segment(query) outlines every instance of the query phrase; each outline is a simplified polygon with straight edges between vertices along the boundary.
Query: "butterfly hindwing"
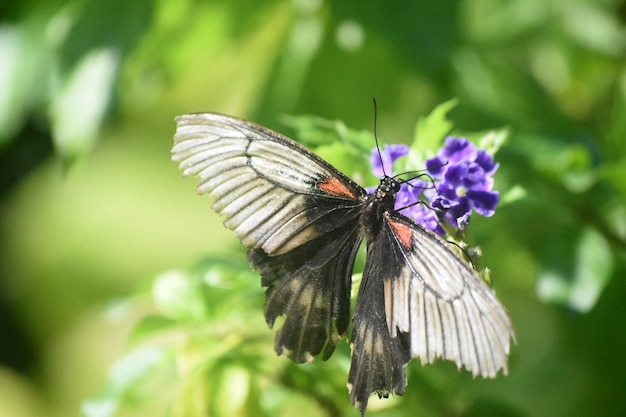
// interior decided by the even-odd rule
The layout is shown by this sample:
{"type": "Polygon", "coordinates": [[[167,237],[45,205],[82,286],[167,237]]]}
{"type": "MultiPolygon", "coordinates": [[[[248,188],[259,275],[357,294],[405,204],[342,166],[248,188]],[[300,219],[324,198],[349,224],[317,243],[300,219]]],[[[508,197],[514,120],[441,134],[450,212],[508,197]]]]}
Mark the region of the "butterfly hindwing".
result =
{"type": "Polygon", "coordinates": [[[302,146],[284,136],[258,125],[225,115],[207,113],[178,116],[173,155],[185,175],[195,175],[201,178],[197,191],[214,197],[213,209],[226,217],[224,224],[235,233],[248,249],[250,264],[261,272],[263,285],[267,286],[265,310],[267,323],[271,326],[279,315],[285,315],[285,320],[276,337],[276,351],[298,362],[308,361],[321,352],[328,359],[340,337],[346,333],[349,321],[351,275],[355,254],[362,237],[359,220],[366,193],[360,186],[302,146]]]}
{"type": "Polygon", "coordinates": [[[350,321],[350,296],[352,271],[355,257],[362,238],[360,231],[352,222],[346,225],[310,241],[286,254],[273,257],[268,256],[259,250],[249,250],[249,257],[251,264],[262,273],[263,285],[269,287],[266,293],[265,314],[268,323],[272,326],[277,316],[284,315],[285,319],[276,336],[275,349],[277,353],[284,354],[297,362],[311,361],[321,351],[323,359],[328,359],[342,336],[346,334],[350,321]]]}
{"type": "Polygon", "coordinates": [[[392,335],[400,333],[410,334],[411,358],[419,358],[422,364],[431,363],[440,358],[455,362],[459,368],[463,367],[475,375],[492,378],[501,370],[506,374],[511,339],[515,340],[515,334],[508,314],[496,297],[494,292],[469,264],[459,256],[451,244],[432,232],[416,224],[406,217],[390,211],[384,217],[389,234],[396,243],[391,243],[402,256],[402,272],[396,277],[391,277],[384,282],[388,324],[392,335]]]}
{"type": "Polygon", "coordinates": [[[380,396],[386,397],[391,393],[400,395],[404,393],[406,382],[405,366],[410,361],[410,352],[409,339],[401,334],[392,334],[389,330],[386,313],[388,300],[383,287],[383,278],[396,279],[402,272],[402,259],[399,252],[389,245],[389,241],[381,230],[377,238],[368,235],[366,262],[359,290],[353,319],[352,348],[351,366],[348,381],[351,401],[364,415],[370,395],[375,392],[380,396]]]}
{"type": "Polygon", "coordinates": [[[353,356],[349,380],[352,402],[364,411],[370,393],[385,395],[389,393],[403,394],[405,385],[404,367],[411,358],[419,358],[422,365],[433,362],[438,358],[450,360],[472,372],[473,376],[494,377],[500,369],[506,374],[510,340],[516,338],[508,315],[492,290],[444,239],[391,209],[382,214],[382,227],[367,228],[376,232],[368,234],[368,254],[354,317],[353,356]],[[384,362],[389,357],[395,358],[394,362],[384,362]],[[376,369],[371,369],[375,363],[382,364],[376,369]],[[362,367],[367,367],[370,372],[363,372],[362,367]],[[366,343],[369,339],[379,343],[366,343]]]}

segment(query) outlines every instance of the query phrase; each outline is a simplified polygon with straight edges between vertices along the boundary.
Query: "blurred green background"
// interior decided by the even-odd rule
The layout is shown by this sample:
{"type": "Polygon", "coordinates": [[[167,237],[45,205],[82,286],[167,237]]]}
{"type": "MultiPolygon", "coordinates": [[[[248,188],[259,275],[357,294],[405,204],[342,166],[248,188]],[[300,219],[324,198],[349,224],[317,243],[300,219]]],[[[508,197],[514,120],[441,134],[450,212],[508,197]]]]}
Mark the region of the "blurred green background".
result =
{"type": "Polygon", "coordinates": [[[293,136],[282,116],[308,114],[341,121],[357,131],[373,129],[372,95],[378,100],[378,135],[388,143],[409,143],[417,120],[451,97],[460,101],[449,115],[457,130],[468,132],[507,128],[512,135],[497,156],[496,190],[520,189],[520,197],[504,205],[492,219],[477,219],[471,227],[498,294],[510,312],[519,338],[510,358],[509,377],[476,381],[447,362],[424,368],[411,362],[406,396],[372,403],[370,416],[626,416],[626,71],[626,2],[618,0],[433,0],[375,2],[304,0],[284,1],[46,0],[2,1],[0,8],[0,415],[19,417],[89,415],[247,415],[356,416],[345,387],[350,349],[342,342],[331,360],[299,367],[273,354],[273,334],[263,323],[260,279],[247,268],[244,250],[209,207],[209,199],[195,196],[195,181],[182,179],[170,156],[175,115],[197,111],[216,111],[240,116],[293,136]]]}

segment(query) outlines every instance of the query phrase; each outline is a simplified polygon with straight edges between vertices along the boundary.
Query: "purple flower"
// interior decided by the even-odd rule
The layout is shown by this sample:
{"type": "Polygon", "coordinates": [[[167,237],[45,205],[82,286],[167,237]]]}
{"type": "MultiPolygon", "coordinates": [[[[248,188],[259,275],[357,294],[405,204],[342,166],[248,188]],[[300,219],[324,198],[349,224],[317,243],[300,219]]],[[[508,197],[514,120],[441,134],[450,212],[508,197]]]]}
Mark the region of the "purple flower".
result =
{"type": "Polygon", "coordinates": [[[434,180],[440,181],[436,184],[437,195],[430,195],[432,207],[444,211],[446,217],[455,228],[463,229],[467,223],[472,210],[484,216],[492,216],[499,201],[499,193],[493,190],[493,180],[492,176],[498,168],[492,157],[483,150],[477,150],[474,144],[464,138],[448,137],[444,148],[440,149],[435,157],[426,161],[427,170],[434,180]]]}
{"type": "MultiPolygon", "coordinates": [[[[440,149],[435,157],[426,161],[427,171],[436,184],[431,185],[417,179],[402,183],[396,199],[395,209],[412,218],[419,224],[441,235],[446,234],[436,212],[443,213],[448,222],[457,229],[463,229],[469,221],[472,210],[484,216],[492,216],[499,201],[499,193],[493,190],[493,175],[499,166],[486,151],[477,149],[473,143],[464,138],[448,137],[444,147],[440,149]],[[428,200],[429,205],[418,202],[428,200]]],[[[394,175],[393,165],[398,158],[407,154],[410,149],[405,145],[388,145],[383,148],[380,158],[377,149],[372,149],[371,156],[372,172],[379,177],[384,174],[381,164],[381,156],[387,175],[394,175]]]]}

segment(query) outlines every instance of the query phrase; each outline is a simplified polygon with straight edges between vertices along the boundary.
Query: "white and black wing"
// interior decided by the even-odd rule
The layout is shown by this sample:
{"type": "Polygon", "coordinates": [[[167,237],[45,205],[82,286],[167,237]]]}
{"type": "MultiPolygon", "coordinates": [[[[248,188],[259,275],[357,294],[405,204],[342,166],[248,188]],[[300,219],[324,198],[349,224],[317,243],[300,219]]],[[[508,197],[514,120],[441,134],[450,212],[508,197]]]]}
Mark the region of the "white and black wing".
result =
{"type": "Polygon", "coordinates": [[[349,380],[352,402],[364,412],[370,393],[377,393],[384,396],[390,393],[402,394],[406,385],[404,368],[410,359],[419,358],[422,365],[433,362],[438,358],[452,361],[476,375],[492,378],[501,370],[506,374],[511,339],[515,341],[515,335],[509,315],[496,297],[494,292],[445,240],[396,212],[389,211],[383,214],[383,224],[378,233],[368,237],[368,254],[354,317],[353,359],[349,380]]]}
{"type": "Polygon", "coordinates": [[[422,364],[431,363],[438,358],[449,360],[477,375],[494,378],[501,369],[506,374],[510,342],[515,336],[509,316],[491,289],[445,240],[393,210],[398,181],[385,176],[376,192],[371,195],[329,164],[299,144],[273,131],[243,120],[218,114],[192,114],[178,117],[173,156],[185,174],[200,177],[198,192],[210,194],[214,199],[213,210],[226,217],[224,224],[236,234],[248,251],[249,263],[262,274],[262,284],[267,287],[265,309],[266,322],[271,326],[279,315],[286,317],[277,334],[275,350],[299,362],[308,361],[320,353],[325,360],[331,355],[339,339],[347,332],[350,322],[350,294],[352,270],[356,253],[365,233],[368,241],[366,263],[355,309],[349,386],[351,400],[364,415],[370,394],[403,393],[406,385],[405,366],[413,358],[419,358],[422,364]]]}
{"type": "Polygon", "coordinates": [[[328,228],[334,228],[339,217],[335,212],[360,206],[365,193],[363,189],[336,169],[301,145],[280,134],[258,125],[233,117],[212,113],[199,113],[176,117],[177,129],[174,137],[173,160],[177,161],[185,176],[192,175],[199,177],[201,181],[197,189],[198,193],[208,193],[214,198],[213,209],[226,217],[225,226],[234,232],[248,249],[261,249],[270,256],[283,254],[318,236],[328,228]],[[326,203],[329,209],[321,210],[310,202],[326,203]]]}

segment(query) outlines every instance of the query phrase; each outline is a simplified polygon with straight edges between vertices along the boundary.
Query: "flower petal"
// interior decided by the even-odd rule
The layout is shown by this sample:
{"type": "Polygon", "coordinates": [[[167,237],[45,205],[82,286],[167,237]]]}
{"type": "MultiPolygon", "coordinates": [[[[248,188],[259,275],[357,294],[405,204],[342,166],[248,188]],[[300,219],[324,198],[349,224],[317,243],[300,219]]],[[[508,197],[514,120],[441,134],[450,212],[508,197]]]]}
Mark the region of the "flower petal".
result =
{"type": "Polygon", "coordinates": [[[483,150],[479,150],[476,156],[475,161],[484,171],[486,175],[492,175],[496,171],[500,164],[495,163],[492,156],[487,153],[487,152],[483,150]]]}
{"type": "Polygon", "coordinates": [[[476,146],[465,138],[447,137],[445,143],[445,147],[441,150],[443,151],[440,157],[447,160],[452,163],[468,161],[473,161],[476,157],[476,146]]]}
{"type": "Polygon", "coordinates": [[[473,207],[476,212],[486,217],[493,215],[496,207],[499,201],[499,194],[497,191],[469,190],[467,196],[471,201],[473,207]]]}
{"type": "Polygon", "coordinates": [[[436,178],[440,178],[444,173],[446,168],[447,162],[438,156],[432,158],[425,161],[425,165],[428,172],[432,177],[436,178]]]}

